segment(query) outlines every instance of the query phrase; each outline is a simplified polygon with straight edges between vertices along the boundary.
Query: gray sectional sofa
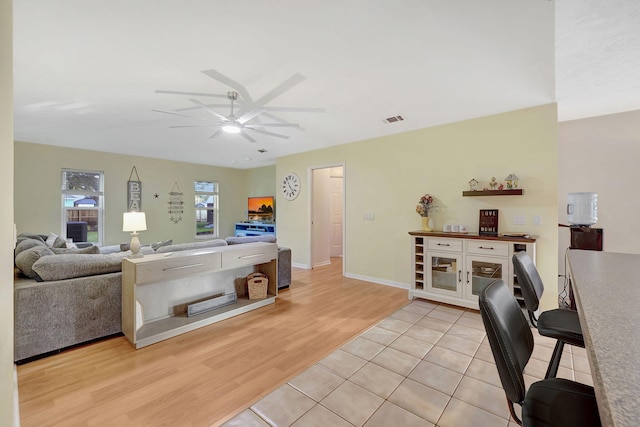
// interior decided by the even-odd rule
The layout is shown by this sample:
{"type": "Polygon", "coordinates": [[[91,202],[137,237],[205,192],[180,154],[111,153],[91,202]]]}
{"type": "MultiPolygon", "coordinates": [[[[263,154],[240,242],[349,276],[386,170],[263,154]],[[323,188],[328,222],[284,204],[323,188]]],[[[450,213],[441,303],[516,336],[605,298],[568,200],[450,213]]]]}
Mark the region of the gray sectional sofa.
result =
{"type": "MultiPolygon", "coordinates": [[[[15,252],[14,303],[15,322],[14,345],[14,360],[20,363],[59,351],[64,348],[121,333],[121,270],[122,258],[131,253],[118,246],[100,248],[93,246],[74,250],[62,248],[63,242],[46,243],[47,235],[21,234],[18,239],[15,252]]],[[[245,243],[256,241],[275,241],[275,236],[258,236],[254,237],[234,237],[182,244],[171,244],[171,242],[142,248],[142,253],[167,252],[245,243]]],[[[279,248],[278,282],[280,288],[289,286],[291,280],[291,251],[286,248],[279,248]]]]}

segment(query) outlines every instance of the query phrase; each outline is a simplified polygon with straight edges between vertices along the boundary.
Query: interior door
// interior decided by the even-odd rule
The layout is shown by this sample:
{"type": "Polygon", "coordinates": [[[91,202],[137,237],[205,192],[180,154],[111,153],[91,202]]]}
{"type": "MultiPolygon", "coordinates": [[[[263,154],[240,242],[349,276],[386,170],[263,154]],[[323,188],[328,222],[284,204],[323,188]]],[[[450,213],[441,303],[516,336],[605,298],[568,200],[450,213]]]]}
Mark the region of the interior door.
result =
{"type": "Polygon", "coordinates": [[[335,168],[332,168],[330,178],[331,195],[330,208],[331,231],[330,254],[331,257],[342,257],[343,253],[343,182],[342,167],[335,168]]]}

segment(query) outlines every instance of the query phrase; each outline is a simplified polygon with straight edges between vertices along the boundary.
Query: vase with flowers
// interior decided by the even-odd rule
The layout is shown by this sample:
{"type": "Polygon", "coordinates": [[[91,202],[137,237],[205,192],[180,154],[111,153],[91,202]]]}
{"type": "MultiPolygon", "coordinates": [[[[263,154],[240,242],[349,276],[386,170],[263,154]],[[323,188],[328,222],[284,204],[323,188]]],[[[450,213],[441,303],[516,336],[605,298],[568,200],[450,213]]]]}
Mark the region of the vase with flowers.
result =
{"type": "Polygon", "coordinates": [[[434,231],[429,225],[429,211],[435,208],[433,204],[433,198],[430,194],[425,194],[420,198],[416,207],[416,212],[421,216],[422,224],[422,231],[434,231]]]}

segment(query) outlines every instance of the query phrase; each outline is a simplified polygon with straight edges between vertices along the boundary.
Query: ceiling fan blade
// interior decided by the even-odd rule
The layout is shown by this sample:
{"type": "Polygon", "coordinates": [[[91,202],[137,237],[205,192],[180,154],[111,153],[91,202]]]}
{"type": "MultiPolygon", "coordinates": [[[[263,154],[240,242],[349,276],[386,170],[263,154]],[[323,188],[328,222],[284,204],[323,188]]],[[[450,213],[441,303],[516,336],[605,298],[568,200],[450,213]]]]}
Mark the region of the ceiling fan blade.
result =
{"type": "Polygon", "coordinates": [[[195,99],[190,99],[190,101],[197,105],[201,108],[218,118],[223,121],[229,121],[229,119],[218,113],[200,101],[195,99]]]}
{"type": "Polygon", "coordinates": [[[169,126],[169,128],[181,128],[198,127],[206,127],[219,126],[219,124],[215,123],[210,123],[212,124],[204,125],[183,125],[169,126]]]}
{"type": "Polygon", "coordinates": [[[287,112],[304,112],[319,113],[323,113],[327,110],[323,108],[317,108],[313,107],[309,108],[303,107],[272,107],[267,106],[263,107],[266,111],[287,112]]]}
{"type": "MultiPolygon", "coordinates": [[[[227,104],[203,104],[210,108],[229,108],[229,103],[225,103],[227,104]]],[[[172,110],[175,111],[184,111],[195,110],[200,108],[202,107],[196,106],[193,106],[189,107],[184,107],[172,110]]],[[[235,105],[239,105],[241,104],[235,103],[233,104],[235,105]]]]}
{"type": "Polygon", "coordinates": [[[241,137],[242,136],[249,141],[253,143],[257,142],[256,140],[249,135],[242,131],[240,133],[241,137]]]}
{"type": "Polygon", "coordinates": [[[253,102],[247,91],[245,87],[233,80],[215,70],[211,69],[202,71],[206,75],[217,80],[222,83],[236,90],[240,94],[242,98],[251,102],[253,102]]]}
{"type": "Polygon", "coordinates": [[[300,128],[299,124],[291,123],[262,123],[258,124],[254,124],[246,125],[243,127],[253,129],[257,128],[270,127],[285,127],[296,128],[300,128]]]}
{"type": "Polygon", "coordinates": [[[297,73],[276,87],[256,101],[255,100],[255,104],[259,105],[263,105],[268,103],[293,87],[306,79],[303,75],[297,73]]]}
{"type": "Polygon", "coordinates": [[[156,112],[173,115],[177,116],[190,118],[199,120],[209,122],[208,120],[198,117],[181,114],[173,112],[158,110],[152,110],[152,112],[156,112]]]}
{"type": "Polygon", "coordinates": [[[239,117],[237,120],[240,124],[243,124],[248,121],[256,117],[266,110],[263,109],[265,108],[258,108],[251,110],[239,117]]]}
{"type": "Polygon", "coordinates": [[[261,129],[251,128],[251,130],[259,133],[267,135],[285,139],[289,139],[291,137],[290,136],[279,134],[267,131],[261,129]]]}
{"type": "Polygon", "coordinates": [[[208,138],[211,139],[215,138],[221,134],[222,132],[222,130],[219,130],[217,131],[208,138]]]}
{"type": "Polygon", "coordinates": [[[225,98],[226,100],[227,96],[226,95],[214,94],[205,93],[193,92],[173,91],[167,90],[156,90],[155,93],[168,94],[184,95],[195,96],[201,96],[214,97],[225,98]]]}

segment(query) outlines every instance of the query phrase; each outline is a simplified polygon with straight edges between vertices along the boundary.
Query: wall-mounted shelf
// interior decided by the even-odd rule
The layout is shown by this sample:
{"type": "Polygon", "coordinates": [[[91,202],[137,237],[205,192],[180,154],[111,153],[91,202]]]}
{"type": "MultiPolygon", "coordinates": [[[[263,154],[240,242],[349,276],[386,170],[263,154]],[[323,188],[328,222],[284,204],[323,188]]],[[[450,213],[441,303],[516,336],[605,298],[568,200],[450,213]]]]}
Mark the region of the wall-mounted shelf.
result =
{"type": "Polygon", "coordinates": [[[523,189],[512,189],[508,190],[497,190],[475,191],[463,191],[463,196],[496,196],[519,195],[523,195],[524,191],[523,189]]]}

